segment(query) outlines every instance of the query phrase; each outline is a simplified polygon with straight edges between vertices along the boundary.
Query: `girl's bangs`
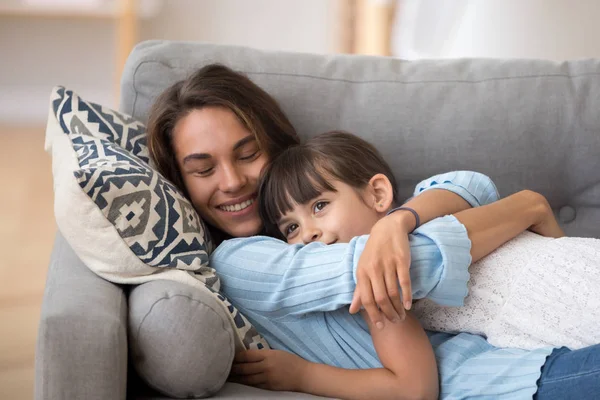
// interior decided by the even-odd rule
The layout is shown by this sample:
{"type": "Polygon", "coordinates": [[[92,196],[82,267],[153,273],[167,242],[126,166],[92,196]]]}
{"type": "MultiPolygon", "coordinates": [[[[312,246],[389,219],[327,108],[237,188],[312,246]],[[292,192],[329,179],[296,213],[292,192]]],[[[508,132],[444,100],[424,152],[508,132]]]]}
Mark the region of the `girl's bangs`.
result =
{"type": "Polygon", "coordinates": [[[304,154],[294,154],[293,158],[287,155],[285,164],[275,161],[267,173],[264,190],[261,191],[264,216],[266,222],[276,226],[280,218],[299,204],[304,204],[328,191],[336,191],[329,182],[332,177],[322,163],[312,157],[308,157],[304,154]]]}

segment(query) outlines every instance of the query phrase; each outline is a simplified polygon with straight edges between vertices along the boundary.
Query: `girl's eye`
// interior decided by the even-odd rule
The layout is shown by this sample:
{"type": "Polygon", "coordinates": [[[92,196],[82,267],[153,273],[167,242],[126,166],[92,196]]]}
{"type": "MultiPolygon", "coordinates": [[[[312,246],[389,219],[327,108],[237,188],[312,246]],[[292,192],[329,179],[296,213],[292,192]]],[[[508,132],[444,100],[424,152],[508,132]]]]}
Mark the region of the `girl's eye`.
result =
{"type": "Polygon", "coordinates": [[[290,224],[284,231],[284,235],[287,237],[295,231],[298,227],[298,225],[294,223],[295,224],[290,224]]]}
{"type": "Polygon", "coordinates": [[[253,159],[256,158],[259,153],[259,150],[258,150],[253,153],[249,155],[240,157],[240,160],[244,161],[248,161],[253,159]]]}
{"type": "Polygon", "coordinates": [[[315,202],[314,208],[314,212],[317,213],[321,211],[327,206],[328,202],[324,201],[320,201],[316,203],[315,202]]]}

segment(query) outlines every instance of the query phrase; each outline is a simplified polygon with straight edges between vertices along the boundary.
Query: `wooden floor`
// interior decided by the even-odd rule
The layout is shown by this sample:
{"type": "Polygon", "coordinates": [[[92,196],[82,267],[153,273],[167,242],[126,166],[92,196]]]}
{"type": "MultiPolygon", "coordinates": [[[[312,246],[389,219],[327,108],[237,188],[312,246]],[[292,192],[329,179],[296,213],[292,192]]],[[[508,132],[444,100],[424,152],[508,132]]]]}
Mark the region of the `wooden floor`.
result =
{"type": "Polygon", "coordinates": [[[51,163],[50,157],[44,150],[44,127],[32,128],[13,128],[0,126],[0,352],[0,399],[20,400],[33,398],[34,363],[35,345],[41,303],[49,258],[56,229],[53,216],[53,201],[51,163]]]}

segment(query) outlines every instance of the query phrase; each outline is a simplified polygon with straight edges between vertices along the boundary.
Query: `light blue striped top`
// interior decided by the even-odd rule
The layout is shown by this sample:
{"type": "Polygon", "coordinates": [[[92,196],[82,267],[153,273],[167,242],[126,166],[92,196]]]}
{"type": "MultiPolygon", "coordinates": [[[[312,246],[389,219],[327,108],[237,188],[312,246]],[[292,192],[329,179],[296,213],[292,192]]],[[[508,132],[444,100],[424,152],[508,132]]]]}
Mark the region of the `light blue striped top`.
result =
{"type": "MultiPolygon", "coordinates": [[[[368,236],[355,237],[349,244],[325,245],[318,242],[307,245],[290,245],[272,238],[258,236],[228,240],[221,244],[211,256],[211,263],[220,275],[222,291],[265,337],[272,348],[291,351],[310,361],[346,368],[380,368],[381,364],[377,356],[367,327],[361,316],[349,314],[348,309],[356,285],[355,270],[368,236]]],[[[480,336],[463,333],[456,335],[434,332],[428,332],[437,360],[441,378],[441,399],[530,399],[537,389],[536,382],[540,375],[540,369],[553,349],[547,348],[531,351],[495,348],[480,336]]],[[[446,216],[423,225],[410,236],[412,285],[414,298],[429,298],[441,304],[459,306],[467,294],[468,268],[470,264],[470,242],[465,228],[452,216],[446,216]]],[[[439,175],[419,183],[414,194],[430,189],[445,189],[459,194],[473,206],[488,204],[498,199],[496,187],[488,177],[478,173],[462,171],[439,175]]]]}

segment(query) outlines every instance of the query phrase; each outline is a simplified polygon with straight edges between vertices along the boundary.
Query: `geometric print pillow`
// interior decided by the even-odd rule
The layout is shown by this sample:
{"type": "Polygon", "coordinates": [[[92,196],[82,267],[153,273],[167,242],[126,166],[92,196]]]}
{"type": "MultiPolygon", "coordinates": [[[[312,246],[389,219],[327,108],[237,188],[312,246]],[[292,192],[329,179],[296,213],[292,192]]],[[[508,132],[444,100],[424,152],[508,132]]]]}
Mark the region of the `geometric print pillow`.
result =
{"type": "Polygon", "coordinates": [[[151,167],[146,141],[145,125],[131,117],[99,105],[85,101],[76,94],[62,87],[57,87],[52,91],[47,130],[46,149],[52,152],[55,193],[55,214],[59,229],[84,263],[99,276],[116,283],[137,284],[157,279],[175,280],[209,291],[226,311],[237,333],[237,343],[240,348],[268,348],[266,342],[243,316],[219,292],[220,282],[214,270],[208,266],[208,256],[213,246],[207,229],[188,199],[170,182],[151,167]]]}
{"type": "Polygon", "coordinates": [[[209,273],[211,281],[207,282],[212,286],[215,279],[214,271],[204,270],[208,263],[209,236],[208,232],[189,201],[183,197],[179,190],[150,167],[144,125],[132,118],[84,101],[71,91],[59,88],[52,104],[53,110],[63,130],[69,137],[78,160],[79,169],[73,173],[81,188],[115,227],[120,236],[144,263],[156,267],[172,267],[202,273],[209,273]]]}

